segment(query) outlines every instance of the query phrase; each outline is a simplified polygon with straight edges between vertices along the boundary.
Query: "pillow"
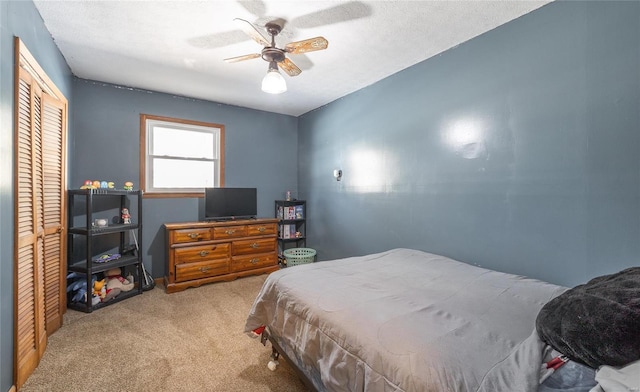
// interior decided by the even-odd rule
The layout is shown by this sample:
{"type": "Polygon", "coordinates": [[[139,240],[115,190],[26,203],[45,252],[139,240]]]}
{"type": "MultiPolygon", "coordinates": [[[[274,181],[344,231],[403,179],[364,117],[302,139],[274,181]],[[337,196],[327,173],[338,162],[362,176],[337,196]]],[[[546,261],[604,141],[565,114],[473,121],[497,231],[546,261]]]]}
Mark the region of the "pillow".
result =
{"type": "Polygon", "coordinates": [[[614,274],[597,277],[584,284],[569,290],[545,304],[536,318],[536,330],[542,340],[574,361],[596,368],[602,365],[622,366],[640,359],[640,267],[632,267],[614,274]]]}

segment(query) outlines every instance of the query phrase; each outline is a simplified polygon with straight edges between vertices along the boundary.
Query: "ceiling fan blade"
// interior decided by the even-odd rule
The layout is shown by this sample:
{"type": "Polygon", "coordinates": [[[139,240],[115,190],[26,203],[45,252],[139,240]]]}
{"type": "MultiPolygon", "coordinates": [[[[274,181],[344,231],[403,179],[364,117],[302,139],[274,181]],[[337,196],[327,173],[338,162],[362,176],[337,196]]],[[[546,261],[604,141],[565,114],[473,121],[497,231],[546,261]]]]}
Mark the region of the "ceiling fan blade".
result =
{"type": "Polygon", "coordinates": [[[358,19],[373,15],[372,6],[363,1],[357,1],[350,1],[328,8],[297,17],[289,22],[300,28],[311,28],[358,19]]]}
{"type": "Polygon", "coordinates": [[[239,43],[246,41],[247,36],[241,31],[237,30],[229,31],[206,35],[189,38],[187,41],[193,47],[201,49],[213,49],[239,43]]]}
{"type": "Polygon", "coordinates": [[[328,41],[323,37],[316,37],[314,38],[308,39],[300,41],[288,43],[285,47],[285,51],[293,54],[297,54],[327,49],[328,45],[328,41]]]}
{"type": "Polygon", "coordinates": [[[261,57],[261,54],[255,53],[256,54],[251,54],[234,57],[225,59],[223,60],[228,63],[232,63],[241,61],[248,60],[256,58],[261,57]]]}
{"type": "Polygon", "coordinates": [[[234,21],[238,26],[240,28],[255,41],[260,44],[264,46],[270,46],[270,41],[265,38],[256,28],[253,24],[243,19],[235,18],[234,21]]]}
{"type": "Polygon", "coordinates": [[[302,71],[290,60],[286,57],[284,60],[278,63],[279,67],[283,70],[290,76],[295,76],[299,75],[302,71]]]}
{"type": "Polygon", "coordinates": [[[237,2],[247,11],[253,15],[257,16],[261,16],[266,14],[266,6],[263,1],[257,0],[238,0],[237,2]]]}

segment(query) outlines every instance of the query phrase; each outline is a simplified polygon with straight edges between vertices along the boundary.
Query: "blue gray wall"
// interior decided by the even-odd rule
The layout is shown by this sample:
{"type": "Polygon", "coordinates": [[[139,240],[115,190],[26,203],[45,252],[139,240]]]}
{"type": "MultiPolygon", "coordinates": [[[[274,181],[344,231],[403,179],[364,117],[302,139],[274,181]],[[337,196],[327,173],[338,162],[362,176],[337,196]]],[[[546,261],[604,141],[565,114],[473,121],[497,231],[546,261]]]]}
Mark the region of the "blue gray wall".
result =
{"type": "MultiPolygon", "coordinates": [[[[490,268],[524,274],[567,285],[579,284],[588,278],[639,263],[640,244],[640,2],[556,2],[442,54],[297,119],[279,115],[70,78],[70,73],[31,1],[0,1],[0,295],[0,391],[7,391],[13,380],[13,65],[13,36],[18,34],[70,102],[69,187],[77,187],[86,178],[139,181],[139,112],[221,123],[226,126],[226,185],[259,187],[259,215],[271,217],[273,200],[298,184],[299,197],[308,199],[308,234],[321,259],[363,254],[401,246],[427,250],[490,268]],[[335,182],[331,172],[339,167],[345,171],[343,181],[335,182]]],[[[145,199],[143,248],[145,263],[157,277],[164,273],[164,241],[161,228],[163,222],[198,220],[201,209],[200,199],[145,199]]]]}
{"type": "Polygon", "coordinates": [[[13,168],[14,151],[13,147],[14,133],[13,117],[14,97],[14,36],[20,37],[29,50],[67,99],[71,102],[71,84],[72,78],[70,70],[45,27],[39,14],[33,3],[29,1],[0,1],[0,211],[0,391],[7,391],[13,385],[13,339],[14,309],[13,280],[14,268],[13,241],[14,237],[13,168]]]}
{"type": "MultiPolygon", "coordinates": [[[[114,181],[119,187],[126,181],[132,181],[139,187],[140,113],[223,124],[225,128],[225,185],[231,187],[256,187],[258,191],[258,217],[274,217],[274,199],[281,199],[287,189],[297,189],[297,118],[288,116],[159,93],[127,88],[74,78],[73,89],[75,101],[71,122],[75,125],[70,138],[72,145],[69,154],[74,163],[70,170],[69,188],[79,188],[86,179],[114,181]]],[[[203,198],[145,198],[143,202],[143,235],[141,248],[144,264],[154,277],[164,277],[166,263],[164,229],[162,225],[167,222],[199,221],[203,218],[203,198]]]]}
{"type": "Polygon", "coordinates": [[[308,201],[309,244],[317,249],[322,260],[386,250],[395,247],[410,247],[445,255],[480,266],[534,277],[571,286],[597,275],[640,264],[640,18],[640,2],[555,2],[450,50],[299,118],[299,191],[308,201]],[[342,182],[333,180],[332,171],[339,168],[345,173],[342,182]]]}

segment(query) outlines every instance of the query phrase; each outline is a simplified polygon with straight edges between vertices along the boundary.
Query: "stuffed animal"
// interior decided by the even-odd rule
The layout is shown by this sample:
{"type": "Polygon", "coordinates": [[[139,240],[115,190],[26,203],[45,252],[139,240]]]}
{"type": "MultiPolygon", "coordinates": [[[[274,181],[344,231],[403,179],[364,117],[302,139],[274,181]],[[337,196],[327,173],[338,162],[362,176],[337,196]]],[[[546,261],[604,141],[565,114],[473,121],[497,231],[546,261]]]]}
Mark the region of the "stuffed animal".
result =
{"type": "Polygon", "coordinates": [[[134,284],[133,279],[129,280],[125,278],[121,275],[121,268],[114,268],[105,272],[106,279],[107,281],[106,285],[107,291],[113,289],[119,289],[122,291],[129,291],[134,288],[134,284]]]}
{"type": "Polygon", "coordinates": [[[106,288],[105,283],[106,285],[106,279],[103,279],[99,281],[95,281],[93,285],[93,295],[99,297],[102,301],[106,295],[106,288]]]}
{"type": "MultiPolygon", "coordinates": [[[[67,275],[67,293],[71,293],[71,302],[79,302],[86,303],[87,299],[88,292],[87,287],[86,275],[82,273],[72,272],[67,275]]],[[[95,294],[96,286],[96,279],[93,275],[91,281],[92,282],[91,303],[93,307],[101,301],[100,296],[95,294]]]]}
{"type": "Polygon", "coordinates": [[[113,288],[111,289],[106,289],[106,293],[105,296],[102,300],[102,302],[107,302],[114,298],[118,296],[122,291],[120,288],[113,288]]]}

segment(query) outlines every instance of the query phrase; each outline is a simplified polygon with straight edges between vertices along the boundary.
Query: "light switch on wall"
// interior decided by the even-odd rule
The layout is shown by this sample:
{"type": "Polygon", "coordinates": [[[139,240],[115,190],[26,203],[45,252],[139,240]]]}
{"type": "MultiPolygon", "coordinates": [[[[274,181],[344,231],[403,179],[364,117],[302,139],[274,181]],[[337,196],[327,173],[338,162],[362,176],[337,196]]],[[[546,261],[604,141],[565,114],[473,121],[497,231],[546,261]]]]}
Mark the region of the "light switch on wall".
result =
{"type": "Polygon", "coordinates": [[[337,181],[340,181],[342,177],[342,170],[338,169],[335,169],[333,172],[333,176],[335,177],[337,181]]]}

